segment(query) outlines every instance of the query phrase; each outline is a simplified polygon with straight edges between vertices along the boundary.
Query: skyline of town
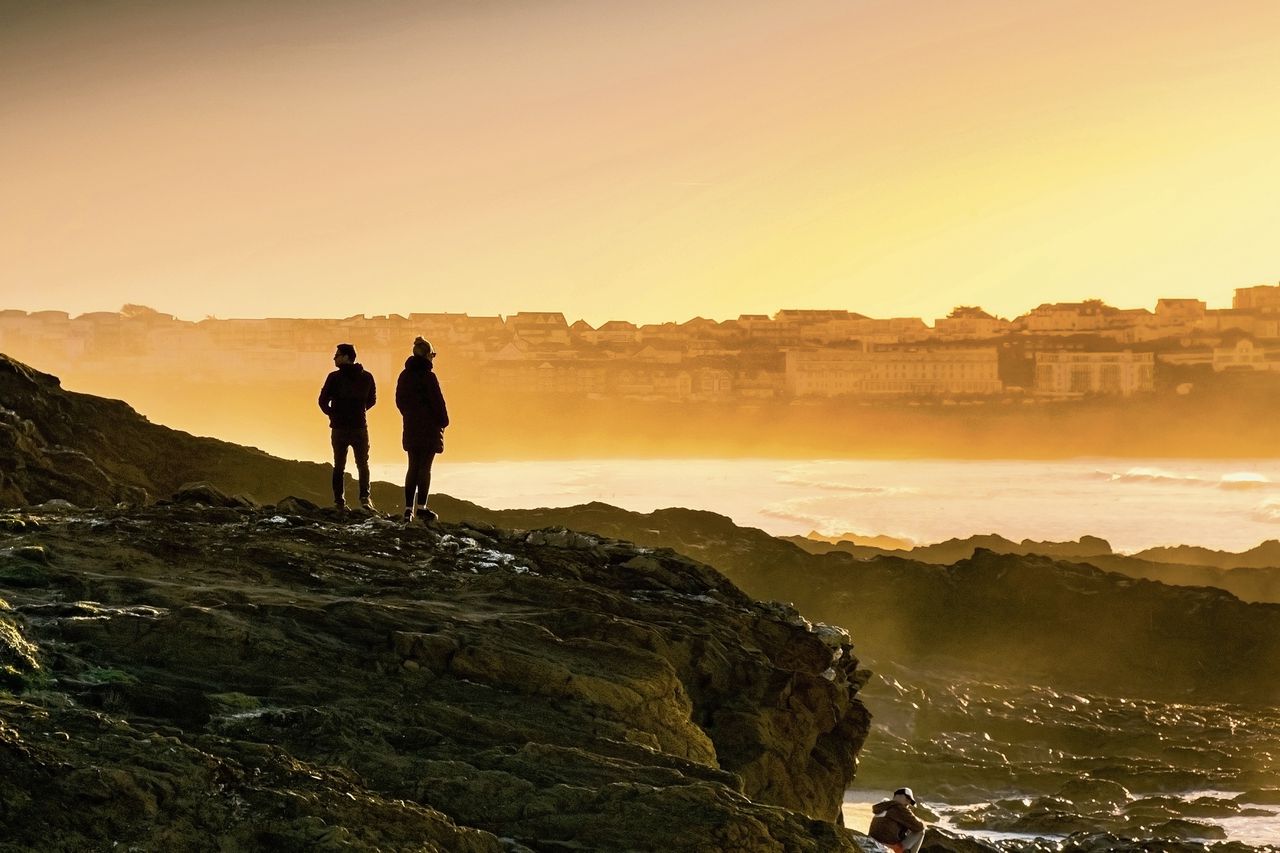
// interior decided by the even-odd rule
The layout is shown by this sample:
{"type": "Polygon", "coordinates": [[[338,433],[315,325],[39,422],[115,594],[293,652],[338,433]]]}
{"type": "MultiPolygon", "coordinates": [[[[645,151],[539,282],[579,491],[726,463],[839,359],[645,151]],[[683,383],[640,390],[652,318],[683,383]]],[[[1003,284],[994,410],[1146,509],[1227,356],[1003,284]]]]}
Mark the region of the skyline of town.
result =
{"type": "MultiPolygon", "coordinates": [[[[521,315],[561,315],[570,326],[584,324],[596,330],[610,323],[632,323],[624,318],[609,319],[593,326],[585,319],[568,320],[569,311],[519,310],[506,314],[488,314],[457,311],[374,314],[359,313],[342,317],[314,315],[268,316],[218,316],[210,313],[196,320],[147,305],[126,302],[118,311],[98,310],[74,313],[55,307],[30,310],[0,306],[0,316],[64,315],[70,319],[88,319],[96,316],[129,315],[132,309],[139,316],[152,315],[185,323],[199,323],[207,321],[266,320],[331,321],[395,318],[407,320],[417,317],[467,317],[472,319],[501,318],[505,320],[521,315]]],[[[656,323],[633,323],[636,327],[678,325],[705,320],[720,323],[767,318],[821,314],[846,313],[864,319],[924,320],[924,315],[899,315],[890,317],[875,317],[852,308],[778,307],[773,314],[745,313],[720,319],[699,314],[684,320],[669,319],[656,323]]],[[[1234,288],[1230,307],[1210,308],[1207,300],[1194,296],[1158,297],[1153,310],[1158,311],[1162,303],[1199,303],[1207,312],[1249,310],[1259,298],[1266,303],[1265,309],[1280,311],[1280,298],[1267,295],[1274,291],[1280,293],[1280,284],[1256,284],[1234,288]]],[[[957,305],[944,317],[936,317],[934,321],[952,319],[958,311],[972,316],[976,311],[991,318],[1014,322],[1056,306],[1097,306],[1106,311],[1155,313],[1150,309],[1138,307],[1123,308],[1108,301],[1116,297],[1087,296],[1074,301],[1044,301],[1012,317],[1003,317],[997,312],[986,311],[980,303],[957,305]]]]}
{"type": "Polygon", "coordinates": [[[771,316],[744,314],[727,322],[705,319],[641,325],[618,319],[594,327],[582,320],[569,323],[562,312],[518,312],[504,317],[441,313],[319,319],[281,318],[180,320],[145,306],[125,305],[120,312],[93,312],[72,318],[67,312],[0,310],[0,348],[78,377],[116,371],[170,382],[175,374],[208,382],[225,381],[249,368],[261,380],[291,382],[309,375],[339,341],[355,344],[364,362],[383,375],[395,372],[410,336],[425,334],[442,352],[456,386],[466,394],[483,388],[601,398],[680,401],[772,400],[850,396],[961,400],[1009,398],[1080,399],[1093,395],[1128,397],[1162,390],[1186,393],[1195,370],[1280,374],[1280,348],[1267,343],[1280,338],[1280,284],[1238,288],[1230,309],[1210,309],[1204,300],[1183,297],[1158,299],[1154,309],[1114,307],[1099,300],[1043,304],[1013,319],[995,317],[976,306],[961,306],[929,325],[919,317],[873,318],[843,309],[781,309],[771,316]],[[188,360],[171,358],[180,352],[196,357],[188,360]]]}

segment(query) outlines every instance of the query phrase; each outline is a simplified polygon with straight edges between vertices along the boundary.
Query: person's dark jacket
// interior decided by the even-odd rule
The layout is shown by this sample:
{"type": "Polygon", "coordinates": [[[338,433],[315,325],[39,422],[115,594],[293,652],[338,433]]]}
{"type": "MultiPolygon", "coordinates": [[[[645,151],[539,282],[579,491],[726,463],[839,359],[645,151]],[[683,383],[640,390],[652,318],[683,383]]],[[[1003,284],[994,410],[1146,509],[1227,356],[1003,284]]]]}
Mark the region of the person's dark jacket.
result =
{"type": "Polygon", "coordinates": [[[443,451],[443,430],[450,424],[444,398],[430,359],[415,355],[408,358],[397,382],[396,395],[396,404],[403,417],[404,426],[402,443],[405,450],[425,450],[439,453],[443,451]]]}
{"type": "Polygon", "coordinates": [[[331,427],[337,429],[350,429],[367,428],[366,411],[376,404],[376,384],[372,375],[357,363],[341,365],[328,375],[320,393],[318,401],[320,407],[329,417],[331,427]]]}
{"type": "Polygon", "coordinates": [[[924,825],[911,811],[908,806],[893,800],[886,800],[872,806],[873,815],[868,834],[872,838],[883,843],[900,843],[909,833],[923,831],[924,825]]]}

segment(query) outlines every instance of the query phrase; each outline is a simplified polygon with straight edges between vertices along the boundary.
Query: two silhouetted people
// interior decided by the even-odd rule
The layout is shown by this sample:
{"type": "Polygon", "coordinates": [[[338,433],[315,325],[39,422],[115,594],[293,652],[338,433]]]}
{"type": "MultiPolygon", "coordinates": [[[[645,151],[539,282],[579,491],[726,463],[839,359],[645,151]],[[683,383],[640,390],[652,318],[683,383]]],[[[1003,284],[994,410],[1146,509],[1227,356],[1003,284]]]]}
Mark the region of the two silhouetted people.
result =
{"type": "Polygon", "coordinates": [[[917,804],[912,789],[904,787],[896,790],[891,799],[877,803],[872,806],[873,816],[868,833],[870,837],[901,853],[917,853],[923,843],[925,832],[924,824],[912,812],[909,806],[917,804]]]}
{"type": "Polygon", "coordinates": [[[432,466],[435,456],[444,451],[444,430],[449,424],[448,413],[438,379],[432,369],[436,353],[430,343],[420,336],[415,339],[412,352],[398,378],[396,390],[396,404],[403,418],[402,445],[408,456],[408,466],[405,481],[405,500],[404,519],[407,523],[416,517],[425,521],[434,521],[438,516],[427,507],[432,466]]]}
{"type": "Polygon", "coordinates": [[[322,411],[329,416],[333,457],[332,487],[336,508],[346,510],[344,495],[345,466],[349,447],[354,456],[359,478],[359,497],[361,506],[369,510],[374,509],[370,497],[369,440],[366,412],[376,404],[376,384],[373,376],[356,362],[356,350],[352,344],[337,344],[333,359],[337,369],[329,374],[320,392],[318,402],[322,411]]]}
{"type": "MultiPolygon", "coordinates": [[[[427,507],[432,465],[436,455],[444,451],[443,438],[449,419],[443,395],[432,365],[437,351],[421,335],[414,340],[412,352],[398,378],[396,389],[396,405],[403,418],[402,446],[409,456],[405,482],[404,520],[434,521],[438,516],[427,507]]],[[[332,481],[335,506],[340,510],[346,510],[344,495],[345,469],[348,449],[354,454],[359,479],[360,505],[367,510],[375,510],[370,497],[369,438],[366,412],[376,404],[376,384],[373,376],[358,363],[354,345],[344,343],[337,345],[333,359],[337,368],[327,376],[318,400],[321,410],[329,416],[334,463],[332,481]]]]}

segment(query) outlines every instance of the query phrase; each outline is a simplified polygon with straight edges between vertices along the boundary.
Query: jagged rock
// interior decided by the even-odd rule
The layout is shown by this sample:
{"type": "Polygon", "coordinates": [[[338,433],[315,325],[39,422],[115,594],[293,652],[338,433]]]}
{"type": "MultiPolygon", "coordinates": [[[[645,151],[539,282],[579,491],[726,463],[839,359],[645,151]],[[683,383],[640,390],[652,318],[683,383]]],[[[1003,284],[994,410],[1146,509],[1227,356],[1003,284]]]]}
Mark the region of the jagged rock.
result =
{"type": "Polygon", "coordinates": [[[1003,853],[999,848],[974,838],[962,837],[931,826],[927,831],[919,853],[1003,853]]]}
{"type": "Polygon", "coordinates": [[[277,512],[304,516],[313,514],[319,511],[320,507],[316,504],[304,498],[293,496],[288,496],[276,502],[275,507],[277,512]]]}
{"type": "Polygon", "coordinates": [[[1124,786],[1109,780],[1078,777],[1061,786],[1055,795],[1077,805],[1106,806],[1115,807],[1125,803],[1130,799],[1130,793],[1124,786]]]}
{"type": "Polygon", "coordinates": [[[483,520],[513,528],[565,527],[594,535],[626,539],[648,548],[669,548],[706,560],[759,600],[792,601],[805,618],[856,628],[860,652],[875,666],[891,662],[912,666],[953,666],[960,661],[977,670],[993,667],[1005,677],[1046,682],[1069,688],[1186,700],[1280,703],[1280,614],[1272,607],[1248,604],[1221,590],[1168,585],[1042,557],[995,553],[978,547],[970,558],[945,567],[885,555],[860,561],[845,553],[811,554],[792,544],[713,513],[678,509],[636,513],[596,503],[566,508],[489,511],[471,504],[434,499],[443,519],[483,520]],[[1215,649],[1213,666],[1204,666],[1201,655],[1215,649]],[[886,606],[884,602],[907,602],[906,610],[886,606]]]}
{"type": "Polygon", "coordinates": [[[173,495],[171,500],[176,503],[200,504],[209,507],[234,508],[254,508],[257,504],[251,499],[242,495],[231,496],[212,485],[205,482],[183,484],[173,495]]]}
{"type": "Polygon", "coordinates": [[[1252,789],[1237,796],[1234,800],[1238,803],[1242,803],[1276,805],[1280,805],[1280,788],[1264,788],[1262,789],[1252,789]]]}
{"type": "Polygon", "coordinates": [[[115,842],[144,849],[429,849],[452,850],[854,851],[856,837],[833,823],[870,721],[857,695],[861,673],[842,632],[808,624],[790,609],[757,604],[711,568],[675,555],[593,537],[583,548],[557,530],[536,537],[443,524],[437,530],[413,529],[374,518],[288,525],[277,507],[260,511],[175,505],[47,517],[39,528],[0,532],[0,548],[48,548],[45,587],[6,587],[13,609],[1,615],[14,672],[1,702],[0,815],[20,830],[10,843],[90,850],[115,842]],[[40,691],[25,690],[36,674],[47,680],[40,691]]]}

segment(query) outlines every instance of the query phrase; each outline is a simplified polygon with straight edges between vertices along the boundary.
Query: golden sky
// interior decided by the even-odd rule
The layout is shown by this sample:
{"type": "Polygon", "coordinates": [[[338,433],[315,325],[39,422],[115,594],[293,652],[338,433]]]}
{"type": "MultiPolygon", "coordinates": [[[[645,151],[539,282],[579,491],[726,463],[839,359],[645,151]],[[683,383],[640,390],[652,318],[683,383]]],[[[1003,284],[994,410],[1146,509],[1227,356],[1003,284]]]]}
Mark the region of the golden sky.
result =
{"type": "Polygon", "coordinates": [[[724,318],[791,307],[845,308],[876,316],[942,316],[955,304],[975,304],[1010,317],[1044,301],[1101,297],[1116,305],[1151,307],[1159,296],[1197,296],[1228,307],[1232,288],[1280,280],[1280,3],[1275,0],[885,0],[529,0],[46,3],[0,0],[0,308],[112,311],[131,301],[183,316],[313,316],[450,311],[489,314],[552,309],[592,321],[724,318]]]}

